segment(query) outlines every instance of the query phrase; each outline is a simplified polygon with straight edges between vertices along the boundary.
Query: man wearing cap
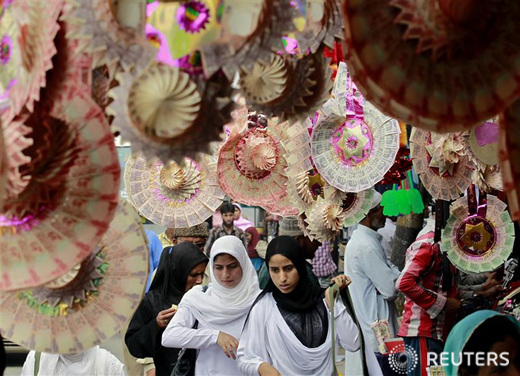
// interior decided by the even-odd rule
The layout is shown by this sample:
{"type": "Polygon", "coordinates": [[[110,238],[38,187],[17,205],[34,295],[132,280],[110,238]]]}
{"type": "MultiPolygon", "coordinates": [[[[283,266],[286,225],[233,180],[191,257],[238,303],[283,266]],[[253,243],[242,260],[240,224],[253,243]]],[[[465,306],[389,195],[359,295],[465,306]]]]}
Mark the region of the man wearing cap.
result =
{"type": "Polygon", "coordinates": [[[234,225],[234,218],[235,206],[229,202],[224,202],[220,208],[220,212],[222,216],[222,225],[214,228],[210,231],[208,239],[205,246],[205,251],[208,256],[214,242],[219,238],[223,236],[229,235],[233,235],[239,238],[247,249],[247,240],[245,236],[244,232],[234,225]]]}
{"type": "Polygon", "coordinates": [[[353,302],[366,342],[367,348],[371,349],[378,356],[378,360],[382,360],[378,345],[378,340],[371,326],[381,320],[388,320],[392,336],[397,335],[398,324],[397,320],[398,316],[394,301],[397,296],[397,291],[394,284],[399,276],[399,270],[387,260],[385,252],[381,242],[382,236],[376,231],[385,226],[385,218],[381,204],[381,194],[374,190],[374,196],[370,210],[354,232],[346,247],[345,254],[345,274],[351,278],[353,284],[349,287],[353,302]]]}

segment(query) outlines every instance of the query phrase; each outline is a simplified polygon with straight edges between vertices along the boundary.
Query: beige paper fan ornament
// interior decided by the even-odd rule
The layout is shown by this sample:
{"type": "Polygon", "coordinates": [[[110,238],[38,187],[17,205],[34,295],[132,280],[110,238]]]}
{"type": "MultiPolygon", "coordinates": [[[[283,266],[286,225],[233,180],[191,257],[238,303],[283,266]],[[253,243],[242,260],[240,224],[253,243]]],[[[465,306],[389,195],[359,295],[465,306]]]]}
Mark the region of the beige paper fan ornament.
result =
{"type": "Polygon", "coordinates": [[[456,199],[468,188],[471,183],[471,175],[473,170],[473,166],[466,153],[463,142],[464,134],[460,133],[453,133],[441,134],[413,128],[410,138],[410,153],[413,163],[415,169],[426,189],[435,199],[450,200],[456,199]]]}
{"type": "Polygon", "coordinates": [[[147,160],[140,156],[134,156],[128,160],[125,170],[125,187],[133,205],[141,214],[156,224],[172,228],[186,228],[202,223],[214,213],[223,201],[224,194],[218,185],[216,177],[216,163],[207,163],[205,158],[200,163],[186,157],[181,165],[171,161],[165,165],[157,159],[148,166],[147,160]]]}
{"type": "Polygon", "coordinates": [[[140,31],[121,25],[115,17],[110,1],[100,0],[66,0],[70,9],[63,18],[68,24],[68,34],[69,38],[77,40],[80,44],[78,51],[84,52],[92,57],[92,69],[106,65],[108,69],[110,78],[114,76],[119,70],[128,71],[132,68],[140,70],[147,66],[155,58],[155,52],[140,31]]]}
{"type": "MultiPolygon", "coordinates": [[[[311,115],[329,98],[333,83],[330,77],[332,72],[329,67],[328,61],[323,54],[323,49],[319,49],[315,54],[310,54],[298,60],[295,56],[286,56],[282,57],[275,55],[277,59],[283,60],[287,78],[283,91],[270,101],[265,101],[260,98],[250,94],[251,88],[247,84],[245,91],[241,88],[244,93],[248,107],[252,110],[259,111],[271,117],[278,117],[283,120],[302,120],[311,115]]],[[[248,76],[254,75],[254,67],[252,71],[242,70],[242,82],[247,82],[248,76]]],[[[270,87],[274,91],[275,85],[270,87]]],[[[277,87],[276,90],[282,89],[277,87]]],[[[255,64],[263,64],[258,62],[255,64]]]]}
{"type": "Polygon", "coordinates": [[[312,53],[316,52],[323,43],[330,48],[334,48],[334,40],[343,40],[343,18],[340,0],[307,0],[306,15],[306,21],[304,29],[300,32],[296,32],[296,37],[300,51],[305,51],[309,50],[312,53]]]}
{"type": "Polygon", "coordinates": [[[65,354],[81,352],[100,343],[116,334],[128,321],[141,301],[148,276],[148,253],[147,240],[139,221],[139,217],[131,205],[121,201],[109,228],[97,245],[90,245],[90,251],[85,260],[71,268],[67,273],[59,278],[30,290],[25,290],[0,294],[0,313],[2,317],[0,328],[4,336],[25,347],[36,351],[65,354]]]}
{"type": "Polygon", "coordinates": [[[226,22],[230,27],[225,26],[223,35],[217,41],[201,46],[201,54],[206,76],[210,77],[221,68],[231,81],[236,73],[242,69],[250,72],[255,63],[259,61],[266,64],[271,61],[272,54],[284,49],[283,42],[283,37],[296,29],[293,20],[297,15],[297,11],[292,5],[290,0],[263,0],[260,4],[256,1],[229,3],[224,15],[233,17],[240,12],[247,16],[226,22]],[[240,30],[247,30],[244,36],[236,35],[233,30],[234,24],[243,25],[240,30]],[[257,7],[261,4],[261,10],[257,7]]]}
{"type": "Polygon", "coordinates": [[[250,72],[246,74],[242,74],[239,82],[242,93],[246,99],[261,104],[265,104],[270,102],[279,98],[285,90],[289,77],[289,71],[286,63],[282,57],[273,54],[269,64],[265,64],[257,61],[250,72]]]}
{"type": "Polygon", "coordinates": [[[134,153],[140,152],[150,161],[157,157],[166,163],[173,160],[180,164],[185,157],[197,159],[199,153],[209,153],[211,142],[220,141],[224,125],[229,121],[232,108],[234,103],[231,99],[232,89],[226,78],[217,76],[207,81],[200,77],[190,76],[178,68],[153,63],[139,75],[129,72],[116,74],[119,85],[108,92],[113,101],[107,108],[107,114],[114,116],[113,125],[120,130],[122,139],[130,142],[134,153]],[[152,82],[157,91],[151,91],[151,86],[147,86],[152,82]],[[145,101],[148,105],[142,104],[141,100],[145,101]],[[162,94],[157,93],[160,89],[162,94]]]}
{"type": "Polygon", "coordinates": [[[128,104],[130,116],[134,125],[144,133],[152,137],[171,138],[179,136],[191,126],[197,117],[201,106],[201,97],[196,85],[190,78],[188,74],[183,72],[178,68],[160,64],[154,64],[147,69],[133,83],[129,93],[128,104]]]}

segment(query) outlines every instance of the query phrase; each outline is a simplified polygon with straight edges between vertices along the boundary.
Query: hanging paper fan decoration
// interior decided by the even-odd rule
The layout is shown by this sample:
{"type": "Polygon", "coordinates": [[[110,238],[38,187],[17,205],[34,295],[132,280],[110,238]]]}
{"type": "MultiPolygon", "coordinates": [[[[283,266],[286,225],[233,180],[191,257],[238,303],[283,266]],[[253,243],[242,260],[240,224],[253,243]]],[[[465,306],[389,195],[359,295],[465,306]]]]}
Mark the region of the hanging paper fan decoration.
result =
{"type": "Polygon", "coordinates": [[[214,213],[223,201],[224,194],[218,185],[216,177],[216,165],[185,158],[182,165],[172,161],[165,165],[157,159],[149,165],[145,158],[134,156],[128,160],[125,170],[125,185],[127,193],[136,209],[145,217],[156,224],[170,228],[186,228],[202,223],[214,213]]]}
{"type": "Polygon", "coordinates": [[[312,136],[312,154],[313,160],[322,177],[331,185],[345,192],[359,192],[369,188],[379,182],[392,165],[399,148],[399,136],[400,130],[398,122],[384,115],[368,102],[362,100],[349,79],[345,63],[340,63],[333,91],[334,98],[329,100],[323,107],[323,114],[319,118],[314,128],[312,136]]]}
{"type": "Polygon", "coordinates": [[[453,203],[450,211],[451,215],[448,220],[442,234],[442,245],[450,260],[456,267],[467,273],[480,273],[494,270],[504,263],[512,252],[515,234],[513,224],[509,215],[506,210],[507,205],[493,195],[486,195],[481,195],[480,202],[477,210],[476,201],[471,202],[475,196],[470,194],[468,198],[463,197],[453,203]]]}
{"type": "Polygon", "coordinates": [[[419,0],[378,0],[369,2],[349,0],[344,2],[345,38],[347,45],[347,60],[357,85],[370,101],[385,113],[417,127],[439,132],[452,132],[484,122],[518,98],[520,67],[517,63],[520,52],[520,36],[517,22],[520,16],[520,3],[514,0],[494,2],[447,0],[441,1],[419,0]]]}
{"type": "Polygon", "coordinates": [[[142,299],[148,274],[148,250],[146,237],[139,223],[139,216],[129,204],[121,201],[109,228],[97,246],[90,246],[91,250],[85,260],[73,267],[66,275],[45,285],[38,286],[34,289],[0,294],[0,311],[3,318],[0,323],[0,328],[4,336],[25,347],[36,351],[65,354],[81,352],[110,338],[124,327],[142,299]]]}
{"type": "Polygon", "coordinates": [[[233,103],[230,97],[232,89],[224,77],[215,77],[206,82],[202,77],[190,76],[179,68],[153,63],[137,77],[131,73],[118,74],[116,77],[119,82],[119,86],[111,90],[108,95],[114,100],[107,108],[107,113],[114,116],[113,125],[119,128],[123,139],[131,142],[134,152],[141,152],[149,161],[157,157],[165,163],[171,160],[181,163],[185,156],[196,160],[199,153],[209,153],[209,144],[213,141],[219,141],[223,126],[229,121],[231,108],[233,103]]]}
{"type": "Polygon", "coordinates": [[[260,206],[271,213],[284,216],[297,214],[297,210],[292,206],[287,195],[287,177],[285,171],[287,163],[283,154],[283,147],[280,141],[285,138],[284,129],[288,123],[278,123],[270,119],[266,125],[260,122],[248,126],[248,122],[239,111],[234,123],[229,125],[230,129],[230,134],[227,140],[220,149],[218,163],[218,181],[224,192],[234,200],[247,205],[260,206]]]}
{"type": "Polygon", "coordinates": [[[314,54],[323,43],[327,46],[333,48],[336,39],[341,40],[344,38],[343,31],[343,19],[341,9],[341,0],[323,0],[321,1],[311,1],[307,2],[306,14],[306,21],[304,29],[300,32],[296,33],[296,38],[301,51],[309,51],[314,54]]]}
{"type": "Polygon", "coordinates": [[[114,214],[117,204],[120,170],[113,138],[104,115],[82,87],[66,87],[54,101],[51,113],[44,112],[46,107],[38,108],[26,124],[33,130],[30,136],[36,142],[24,151],[32,161],[20,171],[23,176],[30,176],[30,181],[26,188],[14,198],[5,201],[1,211],[0,222],[1,231],[0,242],[2,271],[0,281],[0,291],[28,288],[40,285],[58,277],[80,262],[90,253],[92,245],[98,241],[106,230],[114,214]]]}
{"type": "Polygon", "coordinates": [[[499,164],[498,151],[499,127],[497,123],[489,121],[480,125],[469,131],[469,135],[467,140],[467,144],[472,157],[483,163],[491,166],[499,164]]]}
{"type": "Polygon", "coordinates": [[[463,137],[462,133],[440,134],[415,128],[411,132],[410,143],[411,156],[416,173],[418,174],[425,187],[428,191],[435,199],[450,200],[456,199],[467,189],[471,182],[471,174],[473,168],[464,148],[463,137]]]}
{"type": "Polygon", "coordinates": [[[59,0],[41,1],[23,1],[19,0],[3,4],[0,15],[0,112],[3,122],[9,122],[25,107],[32,112],[34,102],[40,98],[40,88],[45,86],[45,72],[52,67],[51,59],[56,52],[53,39],[59,29],[57,19],[63,3],[59,0]]]}
{"type": "Polygon", "coordinates": [[[504,184],[504,190],[507,194],[508,199],[509,211],[515,221],[520,221],[520,132],[518,132],[518,126],[520,123],[520,101],[516,101],[501,115],[500,122],[500,136],[499,140],[500,152],[500,168],[504,184]]]}
{"type": "Polygon", "coordinates": [[[67,0],[71,8],[63,18],[68,23],[68,37],[79,42],[79,51],[87,53],[92,59],[92,69],[105,65],[108,69],[110,77],[114,77],[115,73],[121,69],[128,72],[132,67],[141,70],[153,60],[155,52],[138,30],[120,25],[113,12],[110,1],[100,0],[67,0]]]}
{"type": "Polygon", "coordinates": [[[349,227],[359,223],[366,215],[369,211],[372,203],[373,194],[373,190],[368,190],[355,193],[341,193],[338,200],[331,200],[318,198],[317,202],[307,214],[306,218],[308,235],[311,239],[316,238],[320,241],[332,241],[338,233],[344,226],[349,227]]]}
{"type": "Polygon", "coordinates": [[[227,2],[222,21],[222,32],[219,39],[211,43],[205,44],[200,47],[205,75],[210,77],[221,68],[231,81],[236,73],[242,68],[249,72],[256,62],[267,63],[271,61],[271,55],[283,49],[283,37],[296,29],[292,19],[296,17],[296,11],[289,0],[253,0],[241,2],[227,2]]]}
{"type": "Polygon", "coordinates": [[[314,114],[325,101],[329,99],[332,86],[331,73],[327,59],[323,56],[323,48],[313,54],[307,55],[300,59],[294,56],[279,56],[272,54],[268,64],[258,61],[253,65],[252,70],[242,69],[240,77],[240,85],[248,106],[252,110],[264,113],[270,117],[277,116],[283,120],[290,119],[303,119],[314,114]]]}

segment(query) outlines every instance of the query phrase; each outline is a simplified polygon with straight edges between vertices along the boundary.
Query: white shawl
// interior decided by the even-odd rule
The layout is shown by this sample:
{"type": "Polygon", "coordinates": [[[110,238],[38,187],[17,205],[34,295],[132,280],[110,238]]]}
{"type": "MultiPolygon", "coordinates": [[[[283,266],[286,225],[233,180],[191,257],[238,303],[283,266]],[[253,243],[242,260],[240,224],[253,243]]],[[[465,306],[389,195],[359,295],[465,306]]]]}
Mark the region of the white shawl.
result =
{"type": "MultiPolygon", "coordinates": [[[[331,349],[332,343],[330,326],[325,342],[317,348],[309,348],[303,345],[290,329],[280,312],[271,293],[267,293],[252,309],[247,323],[241,338],[237,354],[238,368],[246,375],[257,375],[259,366],[263,362],[267,362],[277,369],[283,376],[300,375],[319,375],[328,376],[333,374],[331,349]]],[[[335,314],[336,334],[341,346],[351,351],[359,349],[359,331],[341,302],[335,302],[335,314]]]]}
{"type": "Polygon", "coordinates": [[[260,292],[257,274],[240,239],[234,236],[225,236],[216,240],[211,249],[209,266],[212,283],[210,283],[207,291],[203,292],[201,286],[196,286],[187,292],[179,304],[179,308],[186,305],[204,328],[218,329],[239,338],[246,318],[253,303],[260,292]],[[213,269],[215,256],[224,253],[228,254],[236,258],[240,264],[243,273],[242,278],[238,285],[232,289],[221,286],[215,277],[213,269]]]}

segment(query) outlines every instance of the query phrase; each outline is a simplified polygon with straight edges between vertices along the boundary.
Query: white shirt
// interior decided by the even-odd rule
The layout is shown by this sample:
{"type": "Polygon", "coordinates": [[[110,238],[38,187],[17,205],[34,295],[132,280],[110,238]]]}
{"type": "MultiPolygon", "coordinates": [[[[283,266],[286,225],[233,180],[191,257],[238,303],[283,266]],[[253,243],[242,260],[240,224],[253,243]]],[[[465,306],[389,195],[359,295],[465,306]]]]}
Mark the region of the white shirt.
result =
{"type": "MultiPolygon", "coordinates": [[[[199,349],[198,355],[195,368],[195,376],[202,376],[217,375],[228,376],[241,375],[235,360],[227,358],[223,351],[217,344],[217,340],[220,330],[204,327],[204,323],[199,322],[198,329],[193,329],[196,319],[188,306],[179,306],[178,310],[165,330],[162,337],[162,345],[166,347],[179,348],[195,348],[199,349]]],[[[227,331],[223,329],[224,332],[233,336],[240,341],[240,332],[227,331]]],[[[225,313],[225,307],[222,308],[225,313]]]]}
{"type": "MultiPolygon", "coordinates": [[[[41,353],[38,375],[41,376],[104,376],[108,375],[113,376],[126,376],[126,374],[123,363],[107,350],[99,348],[99,345],[87,350],[82,353],[70,355],[64,355],[45,353],[41,353]]],[[[31,350],[26,359],[22,369],[21,376],[34,376],[35,358],[35,351],[31,350]]]]}
{"type": "Polygon", "coordinates": [[[393,301],[397,295],[395,284],[400,273],[398,269],[388,261],[381,243],[382,236],[372,229],[360,224],[353,234],[346,247],[345,254],[345,267],[346,275],[350,277],[352,282],[349,288],[356,313],[365,337],[367,347],[371,348],[373,352],[378,352],[378,344],[375,335],[370,327],[371,324],[378,320],[388,319],[393,336],[397,333],[398,326],[397,319],[397,312],[393,301]]]}
{"type": "Polygon", "coordinates": [[[396,230],[396,225],[390,218],[386,218],[385,226],[377,231],[382,237],[381,243],[384,249],[387,260],[390,260],[391,258],[393,242],[396,230]]]}
{"type": "MultiPolygon", "coordinates": [[[[238,366],[244,375],[258,375],[258,369],[262,362],[268,362],[284,376],[301,375],[333,375],[331,346],[332,342],[330,324],[328,334],[324,343],[318,347],[314,348],[305,347],[294,334],[281,314],[271,293],[267,293],[261,300],[256,303],[251,311],[239,344],[237,355],[238,366]]],[[[338,342],[341,346],[353,352],[359,348],[359,331],[351,318],[342,302],[336,300],[335,307],[335,331],[338,342]]]]}

